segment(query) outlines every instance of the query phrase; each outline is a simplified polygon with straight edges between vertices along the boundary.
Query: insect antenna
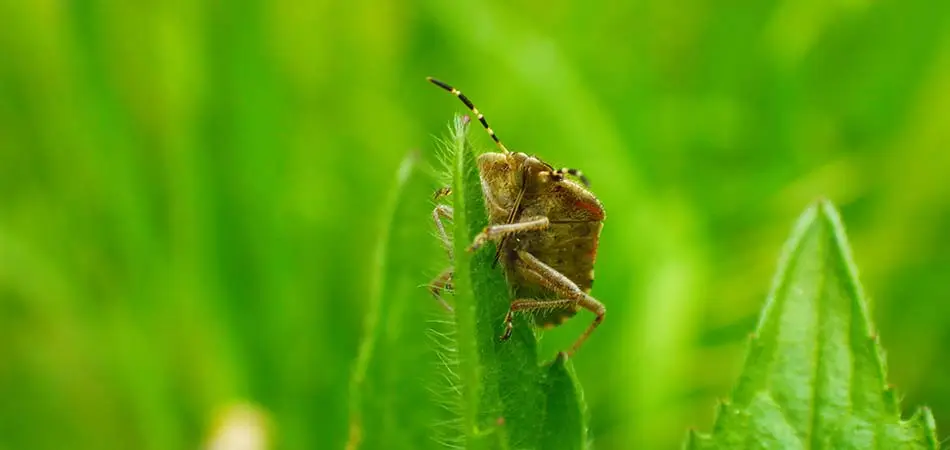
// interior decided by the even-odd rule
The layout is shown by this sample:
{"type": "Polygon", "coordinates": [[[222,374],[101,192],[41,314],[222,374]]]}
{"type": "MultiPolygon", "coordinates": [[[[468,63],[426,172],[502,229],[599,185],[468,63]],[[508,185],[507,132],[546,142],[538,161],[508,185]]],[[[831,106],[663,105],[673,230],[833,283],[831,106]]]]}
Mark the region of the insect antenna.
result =
{"type": "Polygon", "coordinates": [[[426,80],[449,92],[459,98],[472,112],[483,126],[502,152],[507,154],[509,151],[496,135],[492,128],[489,125],[483,115],[465,95],[457,89],[441,81],[428,76],[426,80]]]}

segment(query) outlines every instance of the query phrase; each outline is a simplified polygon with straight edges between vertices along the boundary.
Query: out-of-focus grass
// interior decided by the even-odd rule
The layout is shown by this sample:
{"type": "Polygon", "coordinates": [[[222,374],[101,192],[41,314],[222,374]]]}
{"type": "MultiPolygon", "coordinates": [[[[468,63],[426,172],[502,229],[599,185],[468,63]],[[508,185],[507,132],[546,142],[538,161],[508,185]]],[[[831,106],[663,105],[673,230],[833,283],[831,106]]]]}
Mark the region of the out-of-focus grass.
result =
{"type": "MultiPolygon", "coordinates": [[[[4,2],[0,7],[0,251],[0,446],[15,448],[190,448],[203,440],[220,406],[247,400],[267,412],[277,446],[296,448],[338,448],[346,440],[347,388],[370,291],[371,263],[392,175],[406,151],[415,148],[434,161],[432,140],[459,105],[422,80],[432,74],[458,85],[475,100],[510,147],[584,169],[608,209],[593,294],[607,305],[609,317],[574,360],[591,412],[591,437],[600,448],[668,448],[678,445],[686,427],[708,428],[715,398],[728,394],[790,220],[812,199],[823,194],[840,205],[889,358],[890,379],[906,397],[905,408],[930,404],[941,430],[950,429],[950,382],[942,351],[950,342],[950,251],[943,232],[950,226],[950,25],[950,6],[937,2],[837,2],[631,3],[594,7],[562,3],[308,2],[281,1],[125,3],[117,2],[4,2]]],[[[541,352],[563,348],[587,323],[586,315],[544,335],[541,352]]]]}

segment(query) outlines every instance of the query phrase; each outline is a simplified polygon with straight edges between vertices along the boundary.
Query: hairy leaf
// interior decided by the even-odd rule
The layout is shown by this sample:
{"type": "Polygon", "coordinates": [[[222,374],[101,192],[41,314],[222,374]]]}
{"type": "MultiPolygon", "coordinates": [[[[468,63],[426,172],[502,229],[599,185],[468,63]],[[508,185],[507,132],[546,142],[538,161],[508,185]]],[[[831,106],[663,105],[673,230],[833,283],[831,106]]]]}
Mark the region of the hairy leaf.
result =
{"type": "Polygon", "coordinates": [[[503,320],[510,303],[509,290],[500,267],[492,267],[495,245],[488,245],[473,253],[466,251],[472,240],[488,223],[474,149],[467,137],[467,121],[459,117],[455,124],[453,137],[449,143],[454,172],[453,199],[455,211],[455,266],[456,308],[467,444],[469,448],[561,448],[565,449],[582,448],[586,442],[585,407],[570,363],[564,356],[540,366],[536,338],[531,324],[521,316],[516,317],[514,332],[509,340],[502,342],[499,338],[503,332],[503,320]]]}

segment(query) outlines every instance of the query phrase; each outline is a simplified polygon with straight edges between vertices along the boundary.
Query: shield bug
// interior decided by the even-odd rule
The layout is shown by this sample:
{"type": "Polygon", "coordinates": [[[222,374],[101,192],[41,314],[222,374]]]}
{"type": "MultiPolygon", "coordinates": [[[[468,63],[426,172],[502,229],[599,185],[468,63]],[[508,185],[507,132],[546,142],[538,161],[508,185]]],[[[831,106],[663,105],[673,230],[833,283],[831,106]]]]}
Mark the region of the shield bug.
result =
{"type": "MultiPolygon", "coordinates": [[[[595,314],[596,318],[577,339],[569,351],[573,355],[604,319],[606,310],[603,304],[589,294],[594,278],[593,268],[605,213],[602,204],[589,189],[587,180],[579,170],[566,168],[556,169],[535,156],[508,150],[473,103],[457,89],[429,76],[428,81],[458,97],[471,111],[497,145],[499,151],[480,154],[477,164],[490,225],[475,237],[468,250],[475,251],[491,240],[497,243],[495,261],[502,264],[513,298],[504,320],[505,331],[500,339],[507,340],[511,335],[514,313],[523,312],[532,314],[537,325],[548,328],[561,324],[583,308],[595,314]],[[579,182],[566,176],[574,176],[579,182]]],[[[438,205],[433,212],[433,219],[452,260],[451,243],[441,220],[452,218],[452,209],[446,205],[438,205]]],[[[439,293],[444,289],[451,289],[452,271],[449,267],[432,282],[432,293],[441,300],[439,293]]],[[[436,199],[446,195],[450,191],[445,187],[436,193],[436,199]]]]}

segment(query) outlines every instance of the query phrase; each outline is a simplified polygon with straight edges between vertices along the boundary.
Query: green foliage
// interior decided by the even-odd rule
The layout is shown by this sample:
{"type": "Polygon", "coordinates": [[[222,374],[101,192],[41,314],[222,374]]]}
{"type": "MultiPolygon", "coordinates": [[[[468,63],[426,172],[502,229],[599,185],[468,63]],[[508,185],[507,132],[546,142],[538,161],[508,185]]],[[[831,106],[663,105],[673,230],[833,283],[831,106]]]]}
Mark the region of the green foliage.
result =
{"type": "MultiPolygon", "coordinates": [[[[230,405],[247,404],[268,421],[270,448],[339,449],[346,444],[353,405],[348,387],[358,365],[365,364],[367,393],[390,377],[417,380],[394,361],[357,362],[364,337],[380,332],[376,356],[393,351],[385,328],[370,332],[365,319],[385,289],[403,292],[376,269],[380,230],[392,220],[393,176],[407,152],[416,148],[423,168],[436,159],[428,144],[460,103],[423,80],[429,74],[454,83],[473,99],[509,148],[537,155],[554,165],[581,168],[607,209],[592,294],[610,310],[607,319],[572,361],[589,410],[589,439],[597,449],[669,449],[681,444],[685,428],[711,429],[715,400],[729,393],[774,270],[777,245],[804,204],[823,194],[841,209],[888,352],[888,379],[901,391],[904,410],[931,406],[938,430],[950,430],[950,282],[950,150],[950,2],[929,0],[819,2],[735,0],[722,4],[652,0],[591,5],[585,2],[431,1],[414,2],[269,0],[140,2],[95,0],[0,2],[0,449],[193,449],[203,445],[230,405]]],[[[426,268],[413,279],[412,302],[433,311],[419,328],[445,344],[436,322],[447,320],[422,285],[448,263],[432,231],[427,191],[404,241],[388,254],[426,268]]],[[[458,381],[436,383],[437,439],[463,436],[458,381]]],[[[586,312],[541,336],[537,357],[544,362],[571,344],[593,318],[586,312]]],[[[435,345],[460,377],[456,344],[435,345]]],[[[419,321],[419,313],[396,310],[378,313],[380,323],[391,315],[419,321]]],[[[358,403],[399,402],[369,395],[358,403]]],[[[475,125],[470,137],[492,145],[475,125]]],[[[430,429],[406,428],[406,436],[418,436],[430,429]]],[[[418,375],[446,372],[417,366],[418,375]]]]}
{"type": "Polygon", "coordinates": [[[893,389],[887,386],[882,350],[871,323],[868,307],[839,215],[830,202],[820,201],[803,214],[786,248],[770,295],[751,343],[744,371],[734,392],[732,403],[722,404],[711,436],[691,434],[687,449],[934,449],[938,448],[934,420],[929,410],[923,409],[906,421],[901,420],[898,398],[893,389]]]}
{"type": "Polygon", "coordinates": [[[372,289],[363,340],[351,383],[351,409],[348,448],[377,448],[410,449],[432,447],[436,444],[428,429],[442,419],[439,405],[434,402],[430,391],[438,382],[437,359],[428,333],[429,327],[438,326],[433,308],[436,303],[421,296],[420,275],[429,269],[427,260],[418,256],[426,253],[425,242],[432,241],[428,231],[433,185],[424,172],[420,170],[418,154],[411,154],[403,161],[387,203],[377,251],[372,261],[372,289]]]}

